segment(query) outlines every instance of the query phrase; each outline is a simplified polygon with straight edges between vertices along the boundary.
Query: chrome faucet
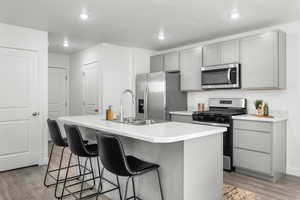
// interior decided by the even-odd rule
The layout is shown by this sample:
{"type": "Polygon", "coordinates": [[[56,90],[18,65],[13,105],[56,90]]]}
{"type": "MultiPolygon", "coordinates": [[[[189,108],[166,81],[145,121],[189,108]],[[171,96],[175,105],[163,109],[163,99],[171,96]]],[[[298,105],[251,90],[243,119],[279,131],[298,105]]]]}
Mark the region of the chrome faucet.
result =
{"type": "Polygon", "coordinates": [[[131,96],[133,106],[132,104],[132,106],[133,110],[132,108],[132,114],[134,114],[134,109],[133,111],[135,102],[135,96],[133,91],[129,89],[124,90],[121,94],[120,101],[120,122],[124,122],[124,110],[123,106],[124,108],[123,102],[124,104],[123,99],[123,98],[125,94],[130,94],[131,96]]]}

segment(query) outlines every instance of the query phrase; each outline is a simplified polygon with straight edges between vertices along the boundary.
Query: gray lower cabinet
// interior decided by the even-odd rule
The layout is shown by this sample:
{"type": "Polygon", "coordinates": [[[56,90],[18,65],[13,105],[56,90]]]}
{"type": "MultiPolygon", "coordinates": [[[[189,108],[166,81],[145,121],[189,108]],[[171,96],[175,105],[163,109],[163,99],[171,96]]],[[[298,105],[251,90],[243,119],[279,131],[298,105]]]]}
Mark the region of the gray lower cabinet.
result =
{"type": "Polygon", "coordinates": [[[150,59],[150,72],[159,72],[164,71],[164,59],[163,55],[154,55],[156,56],[151,56],[150,59]]]}
{"type": "Polygon", "coordinates": [[[240,57],[241,61],[242,83],[242,88],[247,89],[282,89],[286,87],[286,46],[285,42],[286,38],[285,33],[279,31],[275,31],[247,37],[240,39],[240,57]]]}
{"type": "Polygon", "coordinates": [[[188,123],[192,123],[193,119],[192,120],[192,115],[181,115],[171,114],[171,121],[179,122],[188,123]]]}
{"type": "Polygon", "coordinates": [[[179,56],[179,52],[177,51],[173,52],[171,52],[164,55],[164,71],[170,72],[173,71],[179,71],[179,60],[180,60],[179,56]]]}
{"type": "Polygon", "coordinates": [[[181,90],[184,91],[197,91],[201,90],[201,75],[202,55],[202,49],[200,46],[199,48],[195,48],[184,50],[180,52],[180,66],[181,90]]]}
{"type": "Polygon", "coordinates": [[[276,180],[285,175],[286,171],[286,121],[268,122],[244,120],[239,120],[235,119],[233,122],[234,131],[233,129],[233,163],[236,168],[236,171],[242,173],[258,177],[267,179],[276,180]]]}

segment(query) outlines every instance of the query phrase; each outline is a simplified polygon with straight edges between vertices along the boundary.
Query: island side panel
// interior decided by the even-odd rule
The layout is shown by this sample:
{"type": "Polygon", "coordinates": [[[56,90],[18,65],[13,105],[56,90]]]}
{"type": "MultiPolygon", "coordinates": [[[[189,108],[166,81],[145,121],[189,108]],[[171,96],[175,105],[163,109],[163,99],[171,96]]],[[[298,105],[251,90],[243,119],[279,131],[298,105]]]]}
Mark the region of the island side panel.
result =
{"type": "MultiPolygon", "coordinates": [[[[183,147],[184,143],[182,142],[161,144],[157,143],[152,143],[125,137],[120,137],[126,154],[129,155],[133,155],[143,160],[159,164],[160,166],[160,172],[165,200],[183,200],[183,147]]],[[[138,196],[144,200],[160,200],[160,193],[157,176],[156,172],[151,172],[135,178],[135,183],[137,196],[138,196]]],[[[88,138],[90,142],[95,142],[95,135],[90,134],[96,132],[88,129],[82,129],[85,138],[88,138]]],[[[110,199],[120,199],[117,191],[106,194],[110,199]]],[[[105,170],[104,176],[110,180],[115,182],[116,178],[112,174],[105,170]]],[[[126,178],[120,176],[120,182],[122,190],[122,194],[124,195],[125,184],[126,182],[126,178]]],[[[132,186],[130,181],[128,197],[132,196],[132,186]]],[[[111,186],[107,184],[104,184],[104,190],[111,188],[111,186]]],[[[94,167],[96,167],[96,162],[94,159],[94,167]]],[[[97,171],[97,168],[93,169],[97,171]]]]}
{"type": "Polygon", "coordinates": [[[195,198],[199,199],[208,200],[222,200],[223,182],[223,134],[217,134],[215,135],[209,136],[191,140],[184,141],[184,196],[183,200],[195,200],[195,198]]]}

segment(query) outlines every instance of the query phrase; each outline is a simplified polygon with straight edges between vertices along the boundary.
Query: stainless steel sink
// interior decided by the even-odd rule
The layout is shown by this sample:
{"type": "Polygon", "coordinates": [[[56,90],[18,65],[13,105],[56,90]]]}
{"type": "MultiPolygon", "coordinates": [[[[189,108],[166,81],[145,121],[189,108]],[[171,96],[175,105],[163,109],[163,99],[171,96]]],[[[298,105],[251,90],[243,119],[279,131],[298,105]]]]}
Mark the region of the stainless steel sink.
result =
{"type": "Polygon", "coordinates": [[[141,126],[144,125],[149,125],[159,123],[165,122],[166,121],[158,120],[143,120],[135,119],[129,120],[125,120],[122,122],[121,123],[120,119],[116,119],[114,120],[113,121],[113,122],[126,124],[131,125],[141,126]]]}

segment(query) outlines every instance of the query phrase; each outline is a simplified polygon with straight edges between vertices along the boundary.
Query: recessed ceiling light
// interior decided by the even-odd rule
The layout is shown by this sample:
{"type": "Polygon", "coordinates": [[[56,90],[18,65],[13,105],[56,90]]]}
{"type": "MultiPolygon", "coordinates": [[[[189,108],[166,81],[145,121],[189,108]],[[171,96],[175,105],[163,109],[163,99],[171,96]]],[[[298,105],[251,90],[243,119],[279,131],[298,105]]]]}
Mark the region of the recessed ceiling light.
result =
{"type": "Polygon", "coordinates": [[[82,20],[87,20],[89,18],[88,14],[84,13],[82,13],[81,12],[80,17],[82,20]]]}
{"type": "Polygon", "coordinates": [[[64,48],[65,47],[69,47],[69,43],[66,39],[63,43],[64,48]]]}
{"type": "Polygon", "coordinates": [[[165,36],[163,32],[161,31],[158,36],[159,41],[160,40],[164,40],[165,38],[165,36]]]}
{"type": "Polygon", "coordinates": [[[237,9],[233,9],[231,12],[230,17],[232,20],[235,20],[239,18],[240,16],[240,14],[237,9]]]}

